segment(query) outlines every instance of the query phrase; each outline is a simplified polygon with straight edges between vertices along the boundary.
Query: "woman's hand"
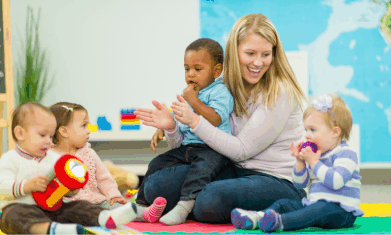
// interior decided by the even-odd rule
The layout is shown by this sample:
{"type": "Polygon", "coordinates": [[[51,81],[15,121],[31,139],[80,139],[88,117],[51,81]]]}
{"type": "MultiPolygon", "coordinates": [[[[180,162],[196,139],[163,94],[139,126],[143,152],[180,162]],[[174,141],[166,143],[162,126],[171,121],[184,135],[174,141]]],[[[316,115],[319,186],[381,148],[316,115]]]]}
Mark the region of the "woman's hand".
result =
{"type": "Polygon", "coordinates": [[[157,108],[155,109],[143,108],[139,108],[133,113],[135,113],[137,118],[141,120],[143,124],[148,126],[152,126],[159,129],[163,129],[171,131],[174,131],[176,126],[175,127],[175,122],[172,114],[168,108],[164,104],[160,104],[158,101],[154,100],[153,99],[152,104],[157,108]]]}
{"type": "Polygon", "coordinates": [[[185,125],[187,125],[191,127],[191,128],[195,128],[198,124],[200,119],[200,116],[194,112],[193,111],[183,97],[179,95],[177,95],[178,102],[177,100],[173,102],[171,107],[173,111],[175,114],[175,118],[180,122],[185,125]]]}
{"type": "Polygon", "coordinates": [[[159,142],[163,139],[164,135],[164,130],[162,129],[157,129],[155,133],[152,138],[151,142],[150,147],[154,154],[155,152],[156,154],[156,148],[155,148],[159,142]]]}

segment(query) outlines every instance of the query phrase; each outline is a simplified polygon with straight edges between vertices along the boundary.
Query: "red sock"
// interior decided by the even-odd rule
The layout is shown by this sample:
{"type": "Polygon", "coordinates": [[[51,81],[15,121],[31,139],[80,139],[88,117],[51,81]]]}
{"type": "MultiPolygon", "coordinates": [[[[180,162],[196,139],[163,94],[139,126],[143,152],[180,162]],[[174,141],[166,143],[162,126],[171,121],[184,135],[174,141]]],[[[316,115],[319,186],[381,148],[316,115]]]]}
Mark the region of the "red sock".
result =
{"type": "Polygon", "coordinates": [[[162,214],[165,208],[167,203],[166,199],[162,197],[159,197],[155,199],[152,205],[147,208],[143,211],[143,216],[148,222],[153,223],[158,221],[162,214]]]}

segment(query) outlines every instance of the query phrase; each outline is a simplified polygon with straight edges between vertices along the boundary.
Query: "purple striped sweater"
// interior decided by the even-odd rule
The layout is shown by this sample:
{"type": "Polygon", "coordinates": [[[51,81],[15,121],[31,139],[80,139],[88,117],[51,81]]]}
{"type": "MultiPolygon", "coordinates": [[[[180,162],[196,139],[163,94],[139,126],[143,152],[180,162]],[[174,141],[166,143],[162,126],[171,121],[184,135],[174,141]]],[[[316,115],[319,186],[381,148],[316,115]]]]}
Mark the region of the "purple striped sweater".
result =
{"type": "Polygon", "coordinates": [[[353,212],[355,216],[361,216],[365,213],[359,208],[360,204],[360,186],[361,186],[357,154],[353,149],[349,147],[346,141],[342,141],[337,147],[322,154],[319,161],[312,170],[308,163],[305,168],[297,173],[293,168],[293,182],[296,187],[301,188],[305,188],[310,183],[309,193],[308,198],[302,199],[303,205],[310,205],[320,200],[331,202],[339,203],[343,209],[349,212],[353,212]]]}

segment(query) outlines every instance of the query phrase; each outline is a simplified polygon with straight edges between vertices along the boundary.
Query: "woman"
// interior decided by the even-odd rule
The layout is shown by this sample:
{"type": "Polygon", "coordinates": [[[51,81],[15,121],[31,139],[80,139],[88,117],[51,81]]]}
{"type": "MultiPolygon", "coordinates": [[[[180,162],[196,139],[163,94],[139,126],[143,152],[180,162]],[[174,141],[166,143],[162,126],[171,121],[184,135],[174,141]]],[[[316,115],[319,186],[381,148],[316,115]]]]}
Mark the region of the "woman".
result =
{"type": "MultiPolygon", "coordinates": [[[[295,188],[292,182],[292,171],[296,160],[290,155],[290,143],[299,141],[303,136],[304,130],[302,120],[302,102],[304,95],[300,88],[286,57],[277,32],[272,23],[263,14],[251,14],[240,18],[232,28],[227,42],[223,80],[234,98],[234,110],[229,117],[233,135],[228,134],[211,125],[207,120],[192,111],[182,97],[177,96],[179,102],[173,102],[172,109],[178,122],[191,126],[191,131],[213,149],[230,159],[235,164],[220,174],[198,194],[193,211],[196,221],[214,223],[230,222],[230,214],[233,208],[239,208],[255,210],[263,210],[279,199],[285,198],[299,200],[307,195],[304,190],[295,188]]],[[[183,165],[164,169],[152,175],[146,180],[144,189],[147,201],[151,202],[157,197],[162,196],[168,200],[167,211],[179,200],[179,192],[183,179],[189,168],[187,165],[183,165]]],[[[166,121],[163,114],[167,108],[155,101],[156,109],[140,109],[139,117],[144,124],[157,127],[166,121]]],[[[178,138],[177,131],[170,133],[166,131],[165,136],[174,142],[178,138]]]]}

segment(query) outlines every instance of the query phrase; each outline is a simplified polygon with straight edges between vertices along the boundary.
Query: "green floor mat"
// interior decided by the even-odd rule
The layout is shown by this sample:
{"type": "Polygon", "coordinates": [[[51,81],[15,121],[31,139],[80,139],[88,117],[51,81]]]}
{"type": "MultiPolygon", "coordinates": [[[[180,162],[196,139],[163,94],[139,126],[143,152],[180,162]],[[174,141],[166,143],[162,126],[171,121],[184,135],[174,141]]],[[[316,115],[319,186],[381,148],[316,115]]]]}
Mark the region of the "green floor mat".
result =
{"type": "MultiPolygon", "coordinates": [[[[301,234],[391,234],[391,217],[360,217],[356,219],[355,224],[353,228],[343,229],[332,229],[308,228],[295,231],[291,231],[277,232],[278,233],[301,234]]],[[[259,230],[241,230],[239,229],[234,232],[236,233],[245,234],[264,233],[259,230]]]]}

